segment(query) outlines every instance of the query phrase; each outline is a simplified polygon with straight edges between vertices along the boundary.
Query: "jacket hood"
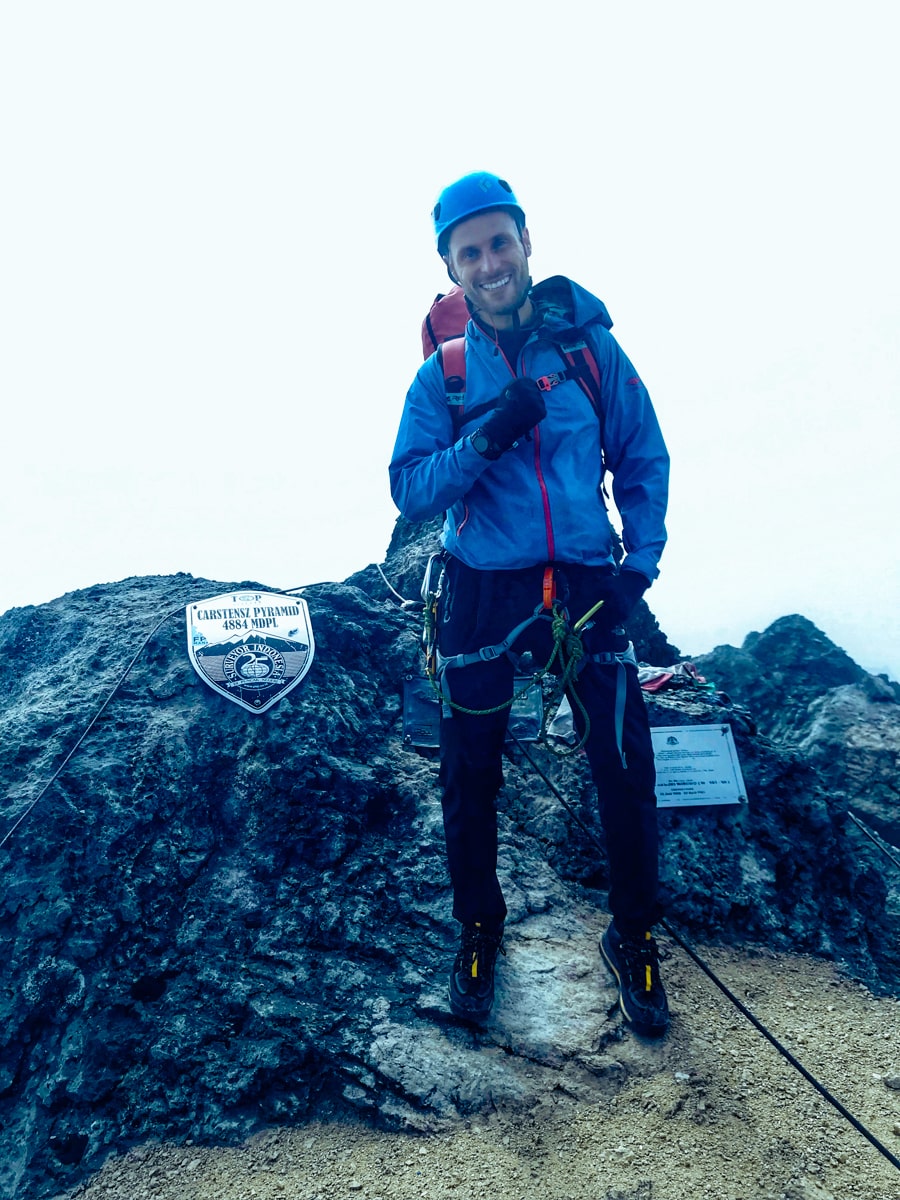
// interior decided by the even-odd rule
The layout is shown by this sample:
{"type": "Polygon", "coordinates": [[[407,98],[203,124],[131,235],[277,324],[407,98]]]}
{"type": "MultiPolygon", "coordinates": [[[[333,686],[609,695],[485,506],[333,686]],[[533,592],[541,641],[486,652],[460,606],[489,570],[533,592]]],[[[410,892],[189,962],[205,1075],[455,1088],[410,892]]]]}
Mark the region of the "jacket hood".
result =
{"type": "Polygon", "coordinates": [[[550,327],[571,326],[582,327],[598,321],[605,329],[612,329],[613,322],[604,303],[588,291],[564,276],[553,276],[535,285],[531,292],[531,299],[536,311],[543,319],[542,323],[550,327]]]}
{"type": "MultiPolygon", "coordinates": [[[[579,329],[597,322],[609,331],[612,327],[613,322],[604,303],[591,293],[565,276],[557,275],[533,285],[529,294],[538,319],[529,328],[545,329],[557,333],[575,328],[579,329]]],[[[480,333],[489,333],[488,328],[479,324],[469,299],[464,297],[471,321],[470,330],[477,338],[480,333]]]]}

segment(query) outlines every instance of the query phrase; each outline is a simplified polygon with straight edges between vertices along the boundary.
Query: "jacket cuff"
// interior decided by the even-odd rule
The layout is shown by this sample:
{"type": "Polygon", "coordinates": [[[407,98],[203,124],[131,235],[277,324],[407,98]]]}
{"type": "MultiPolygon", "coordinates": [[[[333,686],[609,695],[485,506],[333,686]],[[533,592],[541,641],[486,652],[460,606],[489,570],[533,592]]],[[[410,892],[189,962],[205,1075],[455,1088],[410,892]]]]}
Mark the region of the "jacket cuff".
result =
{"type": "Polygon", "coordinates": [[[620,568],[620,572],[635,573],[643,577],[645,588],[649,588],[660,573],[648,555],[642,555],[640,551],[627,555],[620,568]]]}

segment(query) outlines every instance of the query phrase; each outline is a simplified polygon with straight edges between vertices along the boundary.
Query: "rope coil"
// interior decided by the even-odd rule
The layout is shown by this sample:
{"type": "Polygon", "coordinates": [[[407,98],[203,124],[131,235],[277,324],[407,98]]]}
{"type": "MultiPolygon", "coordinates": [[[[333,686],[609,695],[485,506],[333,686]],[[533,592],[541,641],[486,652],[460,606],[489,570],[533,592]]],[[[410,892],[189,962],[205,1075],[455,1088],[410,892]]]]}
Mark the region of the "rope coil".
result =
{"type": "MultiPolygon", "coordinates": [[[[426,644],[426,672],[439,703],[466,715],[479,716],[491,715],[509,709],[532,688],[551,675],[554,664],[559,659],[560,670],[554,677],[554,687],[543,700],[539,740],[545,741],[546,728],[567,692],[583,719],[583,733],[576,744],[563,750],[548,746],[558,757],[566,757],[576,753],[584,747],[590,734],[590,718],[577,692],[575,684],[582,662],[586,656],[581,634],[586,624],[603,604],[602,599],[573,625],[569,625],[565,609],[555,601],[550,615],[540,605],[530,619],[515,628],[505,641],[511,643],[528,624],[542,618],[550,620],[553,645],[547,663],[532,675],[527,685],[514,692],[509,699],[494,707],[483,709],[470,708],[453,701],[443,684],[443,674],[447,669],[468,664],[468,660],[476,660],[484,651],[442,659],[439,654],[431,654],[426,644]]],[[[426,643],[434,621],[426,602],[426,643]]]]}

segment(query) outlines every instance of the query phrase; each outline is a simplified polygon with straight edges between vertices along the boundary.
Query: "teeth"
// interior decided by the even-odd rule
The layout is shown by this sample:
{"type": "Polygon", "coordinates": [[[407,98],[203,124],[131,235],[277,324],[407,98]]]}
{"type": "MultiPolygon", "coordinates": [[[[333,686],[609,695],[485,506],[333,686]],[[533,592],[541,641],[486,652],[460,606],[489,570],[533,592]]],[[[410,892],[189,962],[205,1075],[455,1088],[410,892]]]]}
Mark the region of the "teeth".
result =
{"type": "Polygon", "coordinates": [[[493,290],[505,286],[509,281],[511,277],[507,276],[502,279],[494,282],[481,285],[484,290],[493,290]]]}

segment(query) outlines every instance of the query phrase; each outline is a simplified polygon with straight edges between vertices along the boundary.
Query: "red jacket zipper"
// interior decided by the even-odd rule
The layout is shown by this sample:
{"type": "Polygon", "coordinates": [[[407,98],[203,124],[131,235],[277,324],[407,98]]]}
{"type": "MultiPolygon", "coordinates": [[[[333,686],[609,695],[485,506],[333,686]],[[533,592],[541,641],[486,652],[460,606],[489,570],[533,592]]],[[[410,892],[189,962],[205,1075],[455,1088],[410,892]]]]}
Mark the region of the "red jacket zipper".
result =
{"type": "Polygon", "coordinates": [[[553,533],[549,497],[543,474],[540,457],[540,429],[538,425],[533,429],[534,447],[534,457],[535,469],[541,493],[544,516],[548,551],[547,558],[551,563],[555,557],[555,545],[553,533]]]}

